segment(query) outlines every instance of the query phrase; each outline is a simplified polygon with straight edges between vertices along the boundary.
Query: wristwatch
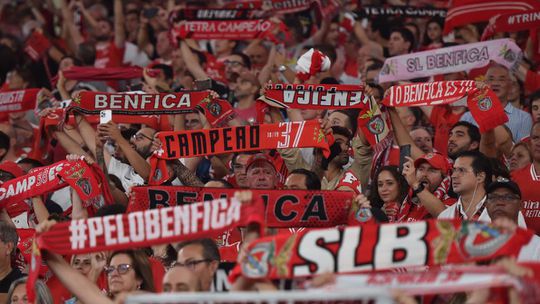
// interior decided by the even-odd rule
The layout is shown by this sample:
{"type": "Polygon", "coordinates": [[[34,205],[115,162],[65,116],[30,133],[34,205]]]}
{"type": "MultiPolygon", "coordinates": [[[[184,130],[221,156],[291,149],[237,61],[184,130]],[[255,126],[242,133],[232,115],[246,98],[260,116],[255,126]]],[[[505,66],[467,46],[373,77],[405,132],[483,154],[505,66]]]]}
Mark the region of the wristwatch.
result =
{"type": "Polygon", "coordinates": [[[423,183],[417,183],[419,184],[415,187],[413,184],[413,195],[415,196],[419,193],[423,191],[425,188],[425,184],[423,183]]]}
{"type": "Polygon", "coordinates": [[[279,66],[278,70],[280,70],[278,71],[282,73],[284,72],[288,69],[287,68],[285,65],[280,65],[282,66],[279,66]]]}

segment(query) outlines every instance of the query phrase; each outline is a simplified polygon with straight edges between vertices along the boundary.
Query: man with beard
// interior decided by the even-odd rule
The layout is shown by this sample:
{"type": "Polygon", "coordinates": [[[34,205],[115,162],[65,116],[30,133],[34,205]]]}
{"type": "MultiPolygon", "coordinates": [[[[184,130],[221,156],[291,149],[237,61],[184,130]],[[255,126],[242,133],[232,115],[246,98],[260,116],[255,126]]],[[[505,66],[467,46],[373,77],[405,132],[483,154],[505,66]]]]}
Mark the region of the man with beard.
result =
{"type": "Polygon", "coordinates": [[[234,106],[235,106],[234,111],[240,119],[249,123],[249,124],[253,124],[257,122],[257,117],[258,115],[256,105],[256,97],[260,89],[260,85],[256,75],[249,72],[242,72],[238,77],[236,81],[234,92],[237,101],[234,106]]]}
{"type": "Polygon", "coordinates": [[[398,222],[408,222],[422,220],[437,216],[441,212],[448,206],[454,204],[456,200],[448,196],[446,189],[448,189],[451,181],[449,174],[451,167],[450,162],[442,155],[438,153],[429,153],[419,158],[415,161],[410,157],[404,165],[403,174],[411,188],[401,207],[398,217],[398,222]]]}
{"type": "Polygon", "coordinates": [[[447,149],[448,155],[449,158],[455,160],[458,154],[465,151],[478,150],[479,148],[481,136],[478,128],[472,124],[464,121],[461,121],[453,125],[449,133],[449,137],[447,149]]]}
{"type": "MultiPolygon", "coordinates": [[[[123,188],[127,191],[134,185],[143,184],[147,181],[150,173],[150,164],[145,160],[150,156],[154,137],[156,130],[146,127],[141,128],[129,141],[123,137],[117,124],[112,121],[108,123],[98,125],[98,139],[103,142],[109,139],[114,142],[119,150],[121,151],[128,163],[127,164],[112,156],[107,151],[103,151],[103,155],[104,161],[109,173],[117,176],[121,180],[123,188]]],[[[99,164],[99,155],[96,156],[99,164]]]]}
{"type": "Polygon", "coordinates": [[[321,183],[321,189],[326,190],[332,190],[351,191],[357,194],[361,194],[361,183],[355,174],[350,170],[345,170],[344,166],[348,164],[349,160],[349,156],[348,151],[350,147],[350,142],[352,138],[351,132],[345,128],[333,125],[332,130],[335,141],[333,145],[330,147],[331,153],[327,159],[323,159],[322,168],[326,171],[324,171],[321,183]]]}

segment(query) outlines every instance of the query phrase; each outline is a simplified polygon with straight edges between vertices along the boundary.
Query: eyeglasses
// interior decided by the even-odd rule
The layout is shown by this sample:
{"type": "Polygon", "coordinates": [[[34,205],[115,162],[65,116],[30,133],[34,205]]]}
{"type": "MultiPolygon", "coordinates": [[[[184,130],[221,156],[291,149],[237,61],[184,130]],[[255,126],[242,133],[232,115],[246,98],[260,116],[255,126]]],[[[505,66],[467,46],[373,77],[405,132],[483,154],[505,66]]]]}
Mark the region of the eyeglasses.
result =
{"type": "Polygon", "coordinates": [[[147,140],[153,141],[153,138],[147,136],[141,133],[137,133],[135,134],[134,134],[132,138],[136,141],[139,141],[143,139],[144,138],[149,139],[147,140]]]}
{"type": "Polygon", "coordinates": [[[226,65],[230,65],[232,67],[244,66],[244,64],[242,62],[236,61],[225,60],[224,63],[226,65]]]}
{"type": "Polygon", "coordinates": [[[510,194],[504,195],[497,195],[491,194],[487,196],[487,200],[490,202],[498,202],[496,201],[505,202],[512,202],[520,200],[519,196],[510,194]]]}
{"type": "Polygon", "coordinates": [[[452,175],[462,176],[463,175],[466,173],[472,172],[472,171],[467,169],[458,167],[459,168],[453,168],[452,171],[452,175]]]}
{"type": "Polygon", "coordinates": [[[185,267],[189,269],[194,270],[198,264],[213,261],[210,259],[203,259],[199,260],[194,260],[188,261],[184,263],[180,262],[177,261],[173,263],[172,267],[185,267]]]}
{"type": "Polygon", "coordinates": [[[116,269],[118,273],[118,274],[122,275],[127,273],[133,267],[129,264],[120,264],[117,266],[106,266],[104,269],[104,270],[107,275],[111,275],[116,269]]]}

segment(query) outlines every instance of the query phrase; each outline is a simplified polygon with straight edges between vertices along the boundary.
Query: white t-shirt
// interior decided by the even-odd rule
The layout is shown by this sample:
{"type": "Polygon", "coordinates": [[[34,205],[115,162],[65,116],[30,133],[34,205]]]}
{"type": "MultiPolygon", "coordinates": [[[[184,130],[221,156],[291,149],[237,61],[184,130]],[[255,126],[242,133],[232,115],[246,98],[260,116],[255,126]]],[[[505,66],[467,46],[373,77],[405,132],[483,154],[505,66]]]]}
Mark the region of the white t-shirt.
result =
{"type": "Polygon", "coordinates": [[[138,185],[142,185],[145,183],[142,177],[136,173],[133,167],[127,164],[123,163],[119,160],[113,157],[112,156],[108,166],[108,173],[117,176],[120,180],[127,194],[133,186],[138,185]]]}
{"type": "Polygon", "coordinates": [[[523,246],[520,251],[517,260],[520,262],[531,261],[536,262],[540,261],[540,237],[534,234],[531,240],[528,244],[523,246]]]}

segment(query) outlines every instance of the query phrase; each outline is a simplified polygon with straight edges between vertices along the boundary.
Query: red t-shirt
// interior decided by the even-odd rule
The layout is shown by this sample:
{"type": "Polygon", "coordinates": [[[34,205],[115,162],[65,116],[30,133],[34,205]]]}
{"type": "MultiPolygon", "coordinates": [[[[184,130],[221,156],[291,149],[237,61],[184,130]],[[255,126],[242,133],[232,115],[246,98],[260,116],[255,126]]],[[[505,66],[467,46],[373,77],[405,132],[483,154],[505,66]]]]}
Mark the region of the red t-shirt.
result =
{"type": "Polygon", "coordinates": [[[433,126],[435,130],[434,141],[434,148],[438,151],[443,155],[447,156],[447,148],[449,137],[449,132],[451,128],[454,124],[458,122],[462,114],[454,114],[450,106],[435,106],[432,110],[430,118],[430,122],[433,126]]]}
{"type": "Polygon", "coordinates": [[[521,169],[517,170],[512,173],[512,180],[517,183],[522,193],[522,211],[528,228],[534,230],[536,234],[540,234],[540,174],[535,169],[534,165],[532,164],[521,169]]]}
{"type": "Polygon", "coordinates": [[[98,68],[117,67],[122,66],[125,48],[117,48],[113,39],[106,44],[102,43],[96,44],[96,57],[95,61],[94,66],[98,68]]]}

